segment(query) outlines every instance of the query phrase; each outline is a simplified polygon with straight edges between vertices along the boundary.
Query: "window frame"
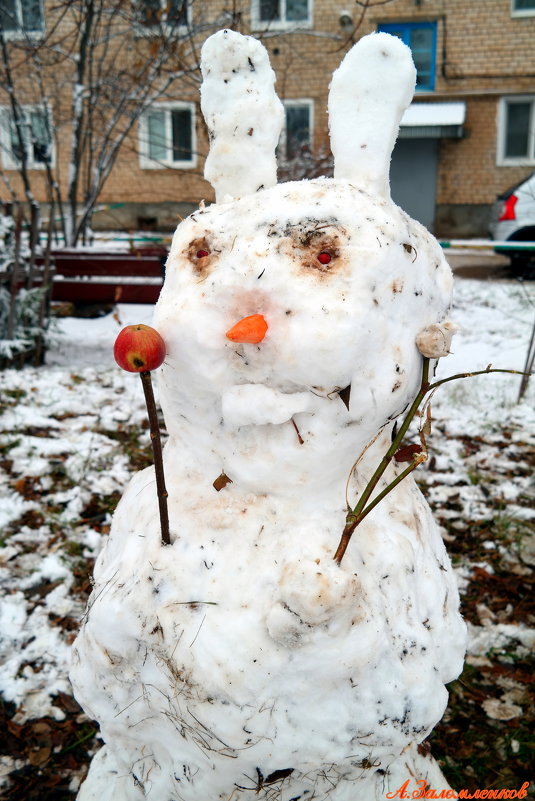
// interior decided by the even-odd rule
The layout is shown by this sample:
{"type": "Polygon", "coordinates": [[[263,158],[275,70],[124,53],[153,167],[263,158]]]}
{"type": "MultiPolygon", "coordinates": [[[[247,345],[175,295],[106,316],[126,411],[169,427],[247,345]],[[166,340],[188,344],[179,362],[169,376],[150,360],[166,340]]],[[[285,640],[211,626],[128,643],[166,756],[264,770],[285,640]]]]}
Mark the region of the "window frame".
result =
{"type": "MultiPolygon", "coordinates": [[[[52,135],[53,127],[51,113],[50,109],[45,109],[41,106],[36,104],[25,104],[20,107],[21,112],[25,115],[36,111],[43,115],[48,117],[48,129],[50,132],[50,162],[34,160],[33,141],[25,138],[25,142],[28,156],[26,163],[27,170],[45,170],[48,162],[49,167],[54,167],[56,160],[56,150],[54,136],[52,135]]],[[[12,145],[10,125],[12,118],[12,109],[8,106],[4,105],[0,107],[0,158],[2,163],[3,169],[13,171],[19,171],[21,167],[21,162],[14,158],[11,147],[12,145]]]]}
{"type": "MultiPolygon", "coordinates": [[[[153,25],[145,24],[135,17],[140,8],[138,8],[140,0],[133,0],[132,4],[134,13],[134,27],[135,35],[139,37],[153,37],[163,34],[167,36],[174,34],[181,35],[186,34],[191,26],[191,2],[186,2],[186,23],[177,25],[166,23],[161,23],[153,25]]],[[[167,0],[159,0],[161,8],[167,0]]]]}
{"type": "Polygon", "coordinates": [[[41,20],[41,27],[37,28],[27,29],[23,27],[21,0],[14,0],[16,8],[18,27],[16,30],[4,31],[4,36],[7,41],[11,40],[32,39],[37,39],[42,37],[45,31],[46,23],[44,9],[44,0],[36,0],[39,4],[41,20]]]}
{"type": "Polygon", "coordinates": [[[193,101],[165,101],[153,104],[145,110],[139,119],[139,145],[140,165],[141,169],[194,169],[197,165],[196,105],[193,101]],[[168,154],[172,152],[172,137],[171,114],[174,110],[178,111],[189,110],[191,115],[191,160],[174,161],[173,159],[157,160],[150,158],[148,121],[148,117],[151,112],[158,111],[170,112],[166,115],[166,138],[165,143],[168,154]]]}
{"type": "Polygon", "coordinates": [[[530,17],[535,16],[535,6],[531,9],[515,9],[515,0],[511,0],[511,17],[515,18],[530,17]]]}
{"type": "Polygon", "coordinates": [[[308,12],[306,20],[292,21],[286,20],[286,4],[287,0],[278,0],[281,7],[281,19],[277,20],[261,20],[260,13],[261,0],[251,0],[251,27],[252,31],[272,31],[308,29],[313,28],[314,0],[306,0],[307,4],[308,12]]]}
{"type": "Polygon", "coordinates": [[[419,93],[432,92],[436,92],[437,60],[437,49],[438,29],[437,22],[432,20],[405,20],[407,21],[378,23],[378,31],[389,33],[393,30],[401,30],[403,34],[401,38],[404,43],[410,47],[410,32],[414,30],[428,29],[432,31],[432,53],[431,74],[429,84],[423,85],[416,84],[415,92],[419,93]]]}
{"type": "Polygon", "coordinates": [[[500,98],[498,109],[498,113],[497,162],[498,166],[530,166],[535,165],[535,94],[530,94],[526,95],[510,95],[500,98]],[[525,156],[507,156],[505,152],[507,137],[507,124],[508,106],[517,103],[525,103],[529,102],[531,106],[528,135],[528,154],[525,156]]]}
{"type": "Polygon", "coordinates": [[[290,162],[294,157],[289,157],[287,153],[287,122],[286,109],[290,107],[305,107],[308,109],[309,127],[309,139],[308,146],[311,153],[313,150],[314,128],[314,101],[310,98],[289,98],[282,101],[285,110],[284,121],[277,149],[279,162],[290,162]]]}

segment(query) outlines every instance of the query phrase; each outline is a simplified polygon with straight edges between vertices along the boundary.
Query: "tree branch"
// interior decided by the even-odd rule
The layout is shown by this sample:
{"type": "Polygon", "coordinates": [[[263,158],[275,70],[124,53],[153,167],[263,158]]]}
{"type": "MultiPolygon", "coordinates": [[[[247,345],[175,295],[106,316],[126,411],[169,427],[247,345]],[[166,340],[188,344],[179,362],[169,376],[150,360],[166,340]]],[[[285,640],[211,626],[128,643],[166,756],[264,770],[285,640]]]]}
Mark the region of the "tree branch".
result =
{"type": "Polygon", "coordinates": [[[422,374],[420,388],[395,437],[363,491],[355,507],[348,512],[344,529],[333,559],[340,565],[354,531],[362,521],[402,480],[415,470],[417,466],[427,459],[427,451],[423,450],[414,455],[412,463],[390,483],[368,504],[370,497],[398,449],[411,423],[425,398],[440,386],[451,381],[491,373],[503,373],[523,375],[519,370],[492,368],[490,364],[485,370],[456,374],[432,383],[429,382],[429,375],[430,359],[423,357],[422,374]]]}

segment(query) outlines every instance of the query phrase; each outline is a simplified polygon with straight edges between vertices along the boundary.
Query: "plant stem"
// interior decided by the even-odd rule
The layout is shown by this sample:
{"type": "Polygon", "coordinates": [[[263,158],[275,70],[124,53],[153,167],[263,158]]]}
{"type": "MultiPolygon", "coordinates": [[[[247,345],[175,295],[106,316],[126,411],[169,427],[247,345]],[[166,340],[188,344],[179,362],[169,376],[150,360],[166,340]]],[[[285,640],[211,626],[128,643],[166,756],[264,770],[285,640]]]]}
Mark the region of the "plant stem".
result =
{"type": "Polygon", "coordinates": [[[506,373],[516,375],[526,375],[526,372],[510,369],[505,369],[493,368],[489,366],[486,369],[478,371],[456,374],[440,380],[433,383],[428,386],[428,391],[431,391],[445,383],[455,380],[493,373],[506,373]]]}
{"type": "Polygon", "coordinates": [[[170,538],[167,499],[168,495],[165,484],[162,451],[160,433],[155,401],[152,385],[150,371],[144,371],[140,373],[149,419],[151,441],[154,461],[159,507],[159,511],[161,527],[161,538],[163,546],[171,543],[170,538]]]}
{"type": "Polygon", "coordinates": [[[364,508],[360,514],[355,516],[355,512],[350,512],[347,517],[347,521],[338,547],[334,557],[334,559],[339,565],[346,550],[352,535],[355,529],[362,521],[383,499],[388,494],[423,461],[415,458],[413,462],[400,474],[364,508]]]}
{"type": "Polygon", "coordinates": [[[346,522],[334,559],[339,566],[345,553],[351,538],[356,528],[362,521],[378,504],[391,491],[425,459],[416,456],[411,464],[380,492],[374,500],[366,506],[367,502],[400,445],[413,419],[426,395],[445,383],[455,380],[484,374],[495,373],[523,374],[516,370],[493,368],[489,365],[485,370],[456,374],[429,384],[429,374],[430,358],[423,358],[422,377],[420,388],[400,428],[391,444],[365,488],[354,509],[350,509],[346,518],[346,522]]]}
{"type": "Polygon", "coordinates": [[[529,344],[524,367],[524,374],[521,380],[517,402],[520,403],[527,389],[530,375],[533,369],[535,358],[535,319],[534,321],[529,344]]]}
{"type": "MultiPolygon", "coordinates": [[[[422,377],[420,388],[400,428],[391,444],[365,488],[356,505],[348,514],[342,536],[334,557],[335,561],[340,564],[355,529],[363,518],[361,513],[365,510],[366,504],[376,486],[389,464],[405,435],[422,401],[429,390],[429,370],[430,358],[423,358],[422,377]]],[[[389,491],[393,487],[389,485],[385,490],[389,491]]],[[[384,497],[385,492],[380,495],[384,497]]],[[[395,483],[399,483],[396,478],[395,483]]],[[[412,470],[415,466],[411,465],[412,470]]]]}

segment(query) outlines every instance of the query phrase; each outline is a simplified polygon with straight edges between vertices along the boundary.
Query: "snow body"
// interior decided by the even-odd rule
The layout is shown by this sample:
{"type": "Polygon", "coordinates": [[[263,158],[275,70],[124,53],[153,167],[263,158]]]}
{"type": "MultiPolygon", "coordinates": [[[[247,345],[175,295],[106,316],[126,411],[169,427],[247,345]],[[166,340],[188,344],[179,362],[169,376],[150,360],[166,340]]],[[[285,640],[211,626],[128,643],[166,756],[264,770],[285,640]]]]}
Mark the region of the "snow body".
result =
{"type": "MultiPolygon", "coordinates": [[[[333,561],[350,500],[352,505],[390,444],[393,422],[407,407],[420,385],[422,359],[415,342],[420,331],[444,319],[450,304],[452,277],[437,241],[379,191],[370,192],[356,180],[320,179],[279,185],[239,197],[239,182],[233,187],[237,198],[194,212],[175,232],[154,324],[166,342],[168,355],[159,375],[160,398],[170,438],[164,452],[172,546],[161,546],[153,469],[136,474],[116,510],[110,537],[95,567],[95,586],[83,627],[74,647],[72,678],[77,698],[100,724],[105,746],[94,760],[79,800],[229,801],[249,798],[375,800],[412,777],[445,787],[439,769],[416,748],[442,716],[447,702],[446,684],[461,671],[466,639],[454,577],[431,511],[411,478],[401,483],[359,527],[340,566],[333,561]],[[265,338],[256,345],[230,342],[225,333],[241,318],[261,313],[269,325],[265,338]]],[[[380,491],[402,468],[391,465],[376,491],[380,491]]]]}

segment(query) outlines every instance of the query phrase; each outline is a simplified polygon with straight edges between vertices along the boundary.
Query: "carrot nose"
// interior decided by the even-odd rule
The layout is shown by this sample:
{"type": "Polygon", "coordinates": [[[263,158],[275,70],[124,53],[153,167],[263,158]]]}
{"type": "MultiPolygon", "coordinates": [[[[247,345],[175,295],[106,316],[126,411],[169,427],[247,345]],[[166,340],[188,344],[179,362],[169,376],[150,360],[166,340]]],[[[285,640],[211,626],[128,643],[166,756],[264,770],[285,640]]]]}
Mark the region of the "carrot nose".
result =
{"type": "Polygon", "coordinates": [[[262,341],[268,329],[268,325],[263,315],[256,314],[241,319],[226,332],[226,337],[234,342],[256,344],[262,341]]]}

